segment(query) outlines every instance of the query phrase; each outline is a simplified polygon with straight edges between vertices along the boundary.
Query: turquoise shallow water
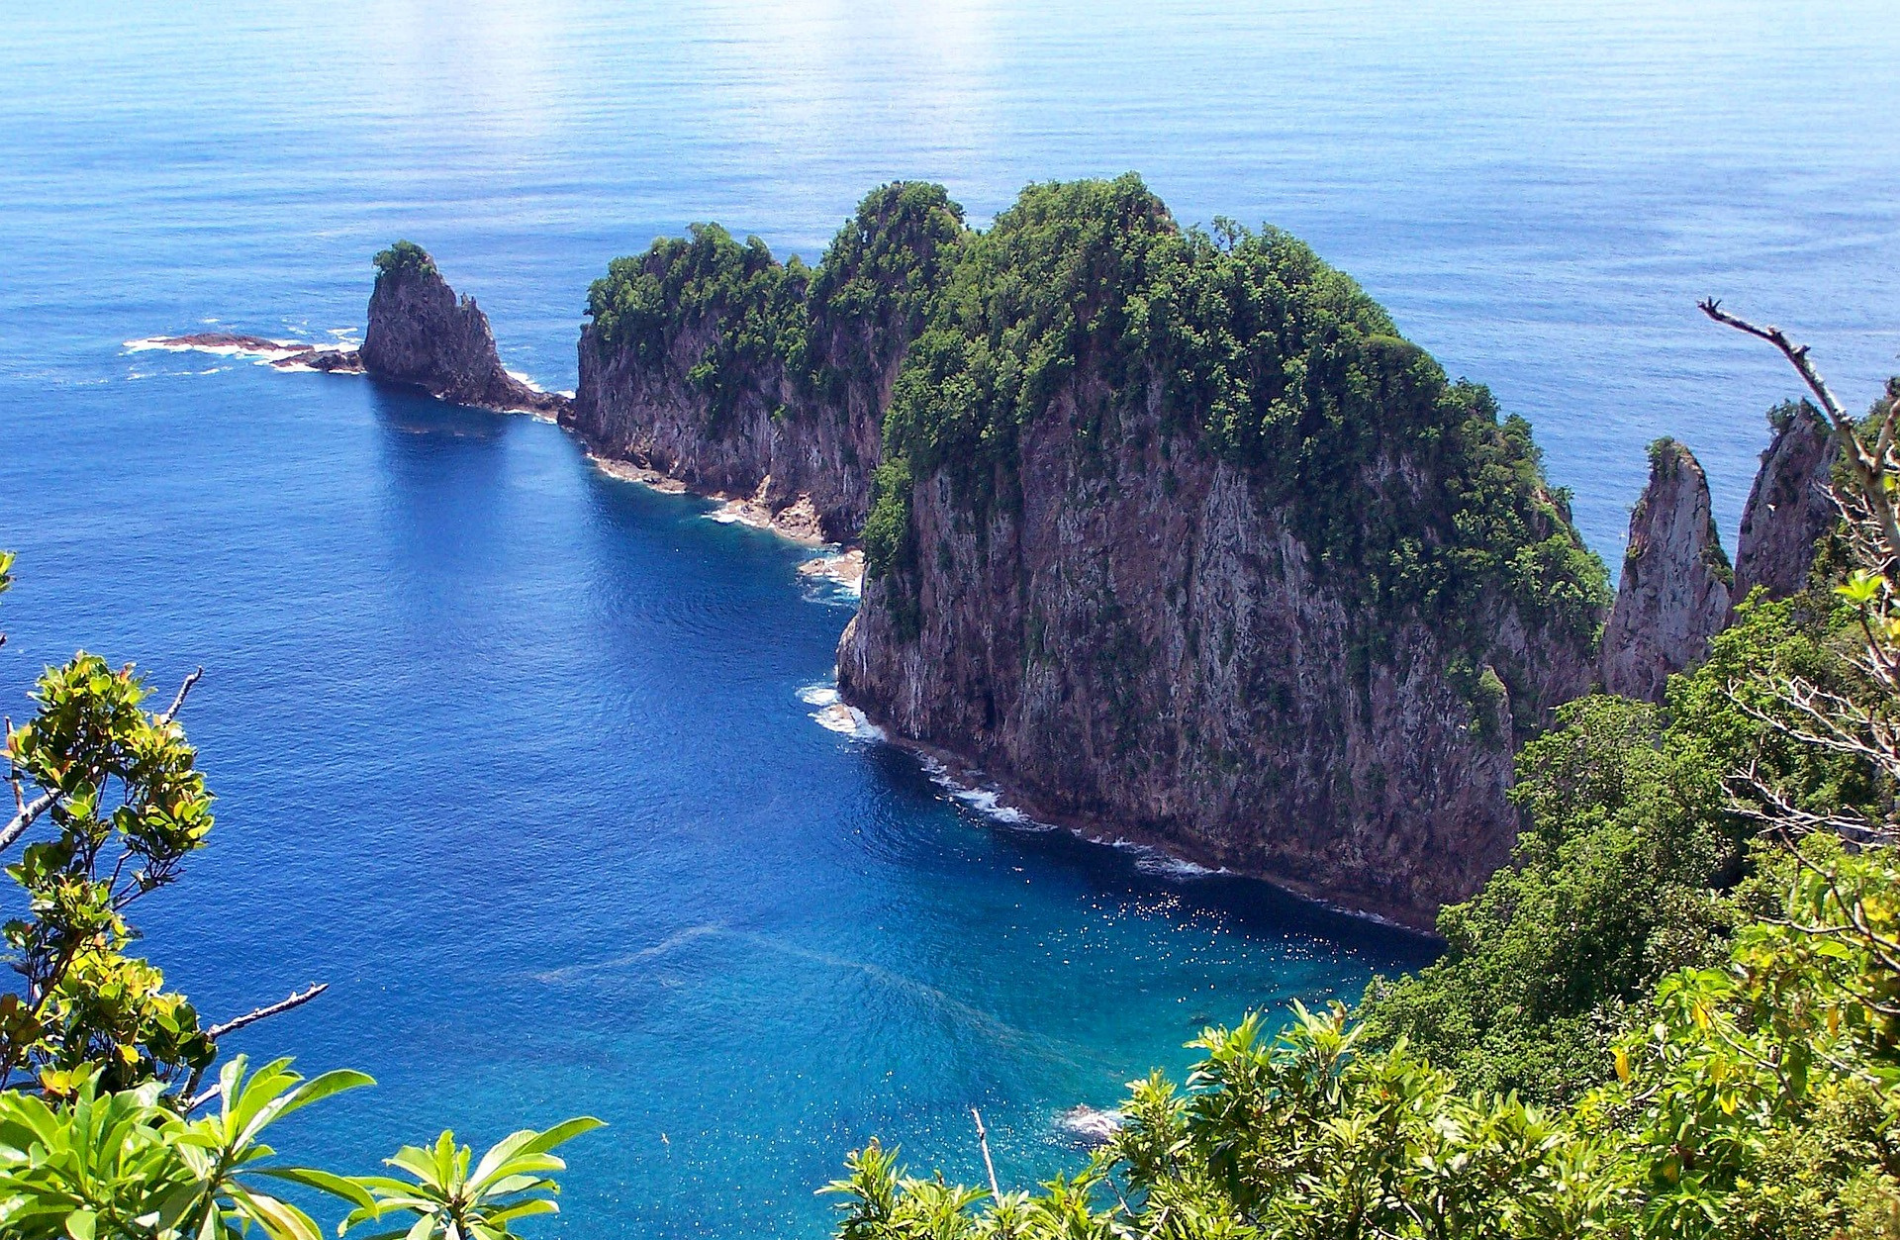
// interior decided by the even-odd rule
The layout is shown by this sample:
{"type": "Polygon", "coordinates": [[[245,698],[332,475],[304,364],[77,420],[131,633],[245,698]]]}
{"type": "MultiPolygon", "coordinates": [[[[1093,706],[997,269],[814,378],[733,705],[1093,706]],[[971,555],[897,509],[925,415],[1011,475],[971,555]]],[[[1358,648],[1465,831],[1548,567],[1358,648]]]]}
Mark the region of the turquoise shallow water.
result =
{"type": "Polygon", "coordinates": [[[1848,399],[1864,403],[1900,351],[1900,110],[1891,106],[1900,32],[1888,4],[1606,3],[1575,14],[1504,4],[533,4],[152,5],[15,7],[0,26],[0,544],[22,552],[22,583],[1,608],[0,699],[17,716],[33,671],[82,644],[174,679],[206,664],[188,719],[223,802],[212,850],[146,914],[153,954],[216,1016],[325,978],[331,994],[252,1036],[247,1048],[371,1070],[383,1085],[298,1120],[286,1143],[298,1155],[359,1166],[444,1122],[485,1141],[511,1126],[590,1109],[614,1124],[579,1147],[561,1234],[591,1237],[818,1233],[826,1210],[810,1193],[871,1132],[903,1142],[913,1161],[978,1175],[966,1107],[983,1106],[1011,1184],[1074,1163],[1052,1121],[1158,1062],[1179,1069],[1199,1021],[1357,992],[1368,975],[1420,961],[1420,944],[1229,880],[1156,874],[1136,855],[998,826],[948,800],[908,756],[820,729],[799,692],[824,684],[848,607],[796,573],[800,553],[767,536],[701,519],[708,506],[604,480],[553,427],[449,407],[348,377],[283,375],[227,358],[124,351],[123,341],[217,324],[270,336],[360,330],[371,252],[398,234],[418,240],[491,312],[509,365],[564,388],[585,284],[614,256],[707,217],[812,258],[864,189],[895,175],[939,178],[982,221],[1031,178],[1141,171],[1184,219],[1272,220],[1357,275],[1413,336],[1531,419],[1591,541],[1614,563],[1649,438],[1677,433],[1705,460],[1730,546],[1769,404],[1792,391],[1776,361],[1699,321],[1700,294],[1799,328],[1848,399]]]}

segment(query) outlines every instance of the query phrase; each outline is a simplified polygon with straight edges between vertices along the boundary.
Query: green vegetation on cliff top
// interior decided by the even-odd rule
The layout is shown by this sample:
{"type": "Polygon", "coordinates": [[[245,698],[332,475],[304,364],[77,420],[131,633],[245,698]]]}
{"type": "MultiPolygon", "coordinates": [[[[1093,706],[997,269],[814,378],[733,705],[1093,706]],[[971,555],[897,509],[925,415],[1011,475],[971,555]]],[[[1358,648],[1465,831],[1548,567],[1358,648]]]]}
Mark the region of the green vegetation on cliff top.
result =
{"type": "Polygon", "coordinates": [[[717,224],[693,224],[687,238],[660,238],[643,255],[614,259],[607,274],[590,286],[587,308],[594,345],[604,353],[627,351],[651,369],[682,365],[686,382],[706,398],[711,430],[718,431],[748,396],[771,412],[820,400],[842,405],[851,384],[875,384],[879,368],[895,358],[916,333],[963,229],[961,210],[939,185],[898,181],[870,193],[832,241],[815,271],[795,255],[781,265],[757,236],[740,243],[717,224]]]}
{"type": "Polygon", "coordinates": [[[947,469],[978,499],[1011,487],[1022,428],[1048,417],[1066,417],[1085,444],[1102,440],[1116,422],[1157,410],[1164,428],[1197,441],[1263,484],[1269,502],[1284,504],[1318,564],[1375,608],[1414,607],[1452,622],[1495,587],[1532,613],[1590,640],[1608,592],[1601,565],[1572,530],[1562,498],[1546,489],[1528,425],[1515,416],[1501,423],[1489,392],[1476,384],[1449,382],[1429,354],[1399,337],[1389,317],[1354,282],[1286,233],[1217,222],[1214,232],[1179,228],[1158,198],[1132,173],[1115,180],[1030,185],[988,231],[970,237],[932,319],[898,380],[885,430],[888,460],[865,547],[874,572],[900,567],[904,549],[889,539],[907,502],[904,478],[947,469]]]}
{"type": "Polygon", "coordinates": [[[837,405],[848,380],[867,384],[909,345],[884,424],[885,464],[877,473],[863,541],[874,578],[913,564],[908,505],[913,480],[946,469],[975,503],[1010,502],[1021,429],[1042,417],[1069,417],[1085,442],[1100,444],[1116,422],[1156,408],[1165,434],[1181,436],[1249,472],[1288,513],[1325,574],[1379,614],[1406,607],[1455,627],[1482,597],[1500,592],[1537,620],[1589,642],[1609,596],[1605,573],[1571,528],[1563,494],[1546,488],[1527,422],[1500,416],[1487,389],[1447,377],[1359,287],[1289,235],[1218,222],[1213,232],[1179,228],[1159,199],[1133,174],[1112,181],[1031,184],[988,231],[970,232],[940,186],[900,182],[869,194],[812,272],[795,258],[779,265],[756,237],[742,246],[715,225],[694,226],[687,239],[660,239],[642,256],[617,259],[588,295],[595,346],[632,352],[645,366],[685,365],[689,382],[706,396],[711,431],[746,397],[772,410],[806,401],[837,405]]]}
{"type": "Polygon", "coordinates": [[[436,274],[437,270],[430,256],[419,246],[407,240],[398,240],[389,247],[377,253],[373,261],[379,276],[393,276],[406,272],[428,275],[436,274]]]}

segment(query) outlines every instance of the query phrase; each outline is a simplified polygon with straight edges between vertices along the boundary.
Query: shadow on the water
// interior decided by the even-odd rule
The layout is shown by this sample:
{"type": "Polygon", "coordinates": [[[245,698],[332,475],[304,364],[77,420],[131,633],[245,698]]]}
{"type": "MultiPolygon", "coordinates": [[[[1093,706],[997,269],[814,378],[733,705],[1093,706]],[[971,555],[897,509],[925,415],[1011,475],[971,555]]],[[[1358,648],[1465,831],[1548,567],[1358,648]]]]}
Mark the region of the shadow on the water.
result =
{"type": "Polygon", "coordinates": [[[1265,941],[1298,938],[1325,941],[1344,952],[1380,962],[1380,969],[1415,970],[1437,959],[1443,946],[1426,935],[1335,910],[1258,879],[1173,865],[1151,850],[1115,846],[1091,841],[1062,828],[1014,826],[952,802],[915,755],[895,745],[873,744],[865,747],[866,760],[894,795],[913,813],[927,812],[932,805],[982,827],[1000,844],[997,865],[1026,857],[1076,875],[1104,897],[1161,909],[1180,922],[1212,916],[1234,933],[1265,941]]]}
{"type": "Polygon", "coordinates": [[[363,381],[370,385],[372,403],[378,424],[392,436],[416,436],[462,440],[495,441],[501,439],[514,416],[457,404],[436,398],[421,387],[366,376],[363,381]]]}

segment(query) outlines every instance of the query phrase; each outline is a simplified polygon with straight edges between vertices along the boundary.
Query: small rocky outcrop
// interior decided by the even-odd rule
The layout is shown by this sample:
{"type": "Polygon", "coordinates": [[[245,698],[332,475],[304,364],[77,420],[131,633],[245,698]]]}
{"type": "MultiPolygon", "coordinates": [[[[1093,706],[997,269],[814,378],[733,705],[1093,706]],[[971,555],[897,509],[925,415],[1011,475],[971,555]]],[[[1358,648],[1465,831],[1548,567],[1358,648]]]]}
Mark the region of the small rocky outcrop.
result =
{"type": "Polygon", "coordinates": [[[279,341],[250,335],[220,332],[209,332],[154,339],[149,343],[161,348],[259,356],[277,368],[337,373],[362,373],[363,367],[358,350],[339,346],[293,341],[279,341]]]}
{"type": "Polygon", "coordinates": [[[425,251],[409,242],[400,242],[376,256],[377,278],[369,304],[368,328],[359,353],[362,368],[371,376],[422,386],[441,399],[500,411],[541,413],[558,416],[568,408],[568,399],[558,394],[539,391],[508,374],[501,365],[487,318],[471,296],[458,298],[425,251]]]}
{"type": "Polygon", "coordinates": [[[1660,701],[1668,676],[1703,659],[1709,639],[1727,624],[1733,575],[1714,526],[1706,476],[1691,451],[1673,440],[1663,439],[1650,446],[1651,475],[1645,492],[1632,511],[1628,544],[1618,591],[1603,637],[1602,678],[1607,691],[1640,700],[1660,701]]]}
{"type": "Polygon", "coordinates": [[[1764,454],[1744,510],[1735,565],[1734,603],[1743,601],[1756,586],[1764,587],[1771,598],[1784,598],[1799,592],[1806,586],[1818,539],[1832,529],[1839,516],[1828,490],[1831,470],[1837,457],[1828,428],[1811,405],[1804,401],[1783,405],[1769,414],[1775,437],[1764,454]]]}

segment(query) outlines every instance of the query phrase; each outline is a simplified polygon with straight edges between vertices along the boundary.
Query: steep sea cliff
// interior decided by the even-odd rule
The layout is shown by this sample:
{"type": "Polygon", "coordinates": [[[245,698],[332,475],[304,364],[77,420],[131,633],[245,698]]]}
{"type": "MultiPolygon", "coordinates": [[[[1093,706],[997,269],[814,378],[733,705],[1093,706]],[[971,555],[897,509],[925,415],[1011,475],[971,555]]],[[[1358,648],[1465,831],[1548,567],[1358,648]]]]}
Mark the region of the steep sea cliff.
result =
{"type": "Polygon", "coordinates": [[[1739,584],[1715,533],[1706,476],[1686,446],[1657,441],[1648,488],[1636,505],[1615,607],[1521,418],[1502,417],[1486,388],[1447,375],[1347,278],[1279,231],[1185,230],[1132,174],[1117,181],[1034,184],[986,231],[972,231],[940,185],[895,182],[868,194],[813,268],[707,224],[614,263],[589,292],[575,397],[539,392],[503,370],[483,311],[448,287],[426,251],[403,241],[380,254],[362,349],[316,349],[221,335],[160,341],[173,347],[259,347],[289,368],[364,371],[464,404],[553,415],[617,473],[732,500],[745,518],[806,540],[854,543],[868,570],[860,609],[838,644],[838,691],[854,708],[1039,812],[1098,835],[1127,835],[1420,929],[1507,860],[1518,822],[1508,798],[1515,752],[1565,702],[1598,688],[1655,701],[1668,674],[1694,664],[1752,585],[1781,596],[1798,589],[1831,516],[1823,490],[1832,450],[1812,410],[1782,407],[1744,518],[1739,584]]]}
{"type": "Polygon", "coordinates": [[[1565,497],[1545,486],[1526,424],[1501,417],[1482,387],[1452,382],[1351,283],[1286,235],[1184,231],[1138,179],[1033,187],[987,232],[968,231],[940,188],[898,184],[873,193],[813,270],[707,227],[617,263],[593,289],[571,424],[597,453],[631,459],[707,491],[751,496],[843,539],[862,531],[871,580],[838,655],[841,693],[901,737],[930,745],[1006,784],[1048,815],[1155,838],[1183,852],[1418,926],[1506,858],[1516,821],[1506,798],[1514,746],[1561,702],[1588,690],[1607,591],[1569,521],[1565,497]]]}

